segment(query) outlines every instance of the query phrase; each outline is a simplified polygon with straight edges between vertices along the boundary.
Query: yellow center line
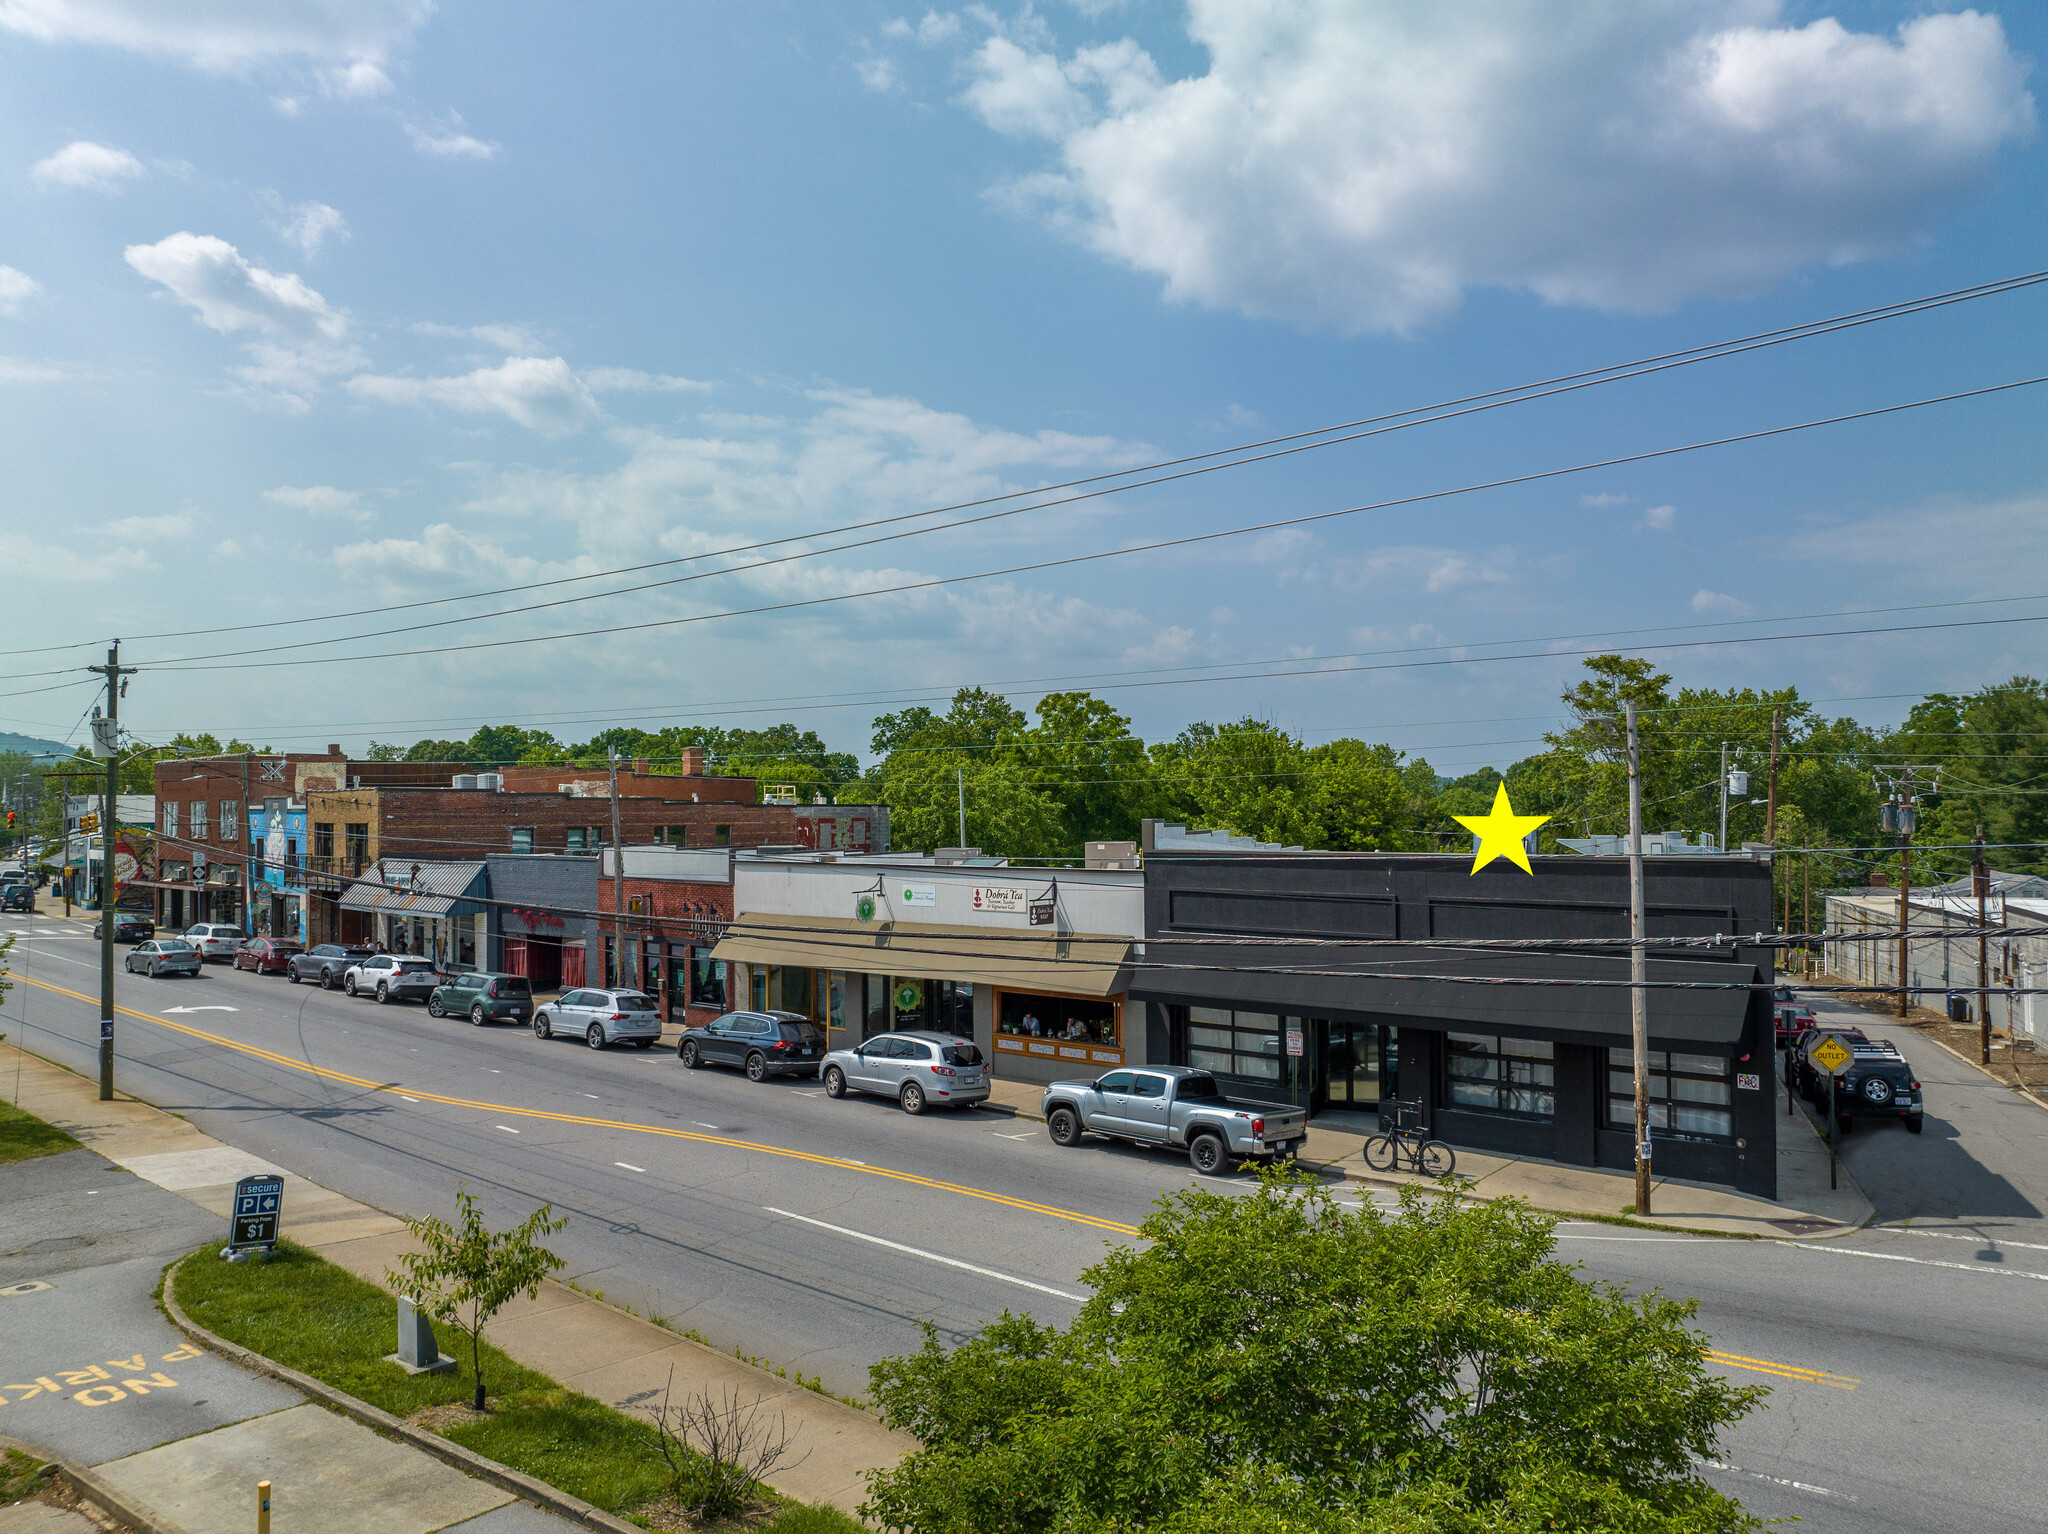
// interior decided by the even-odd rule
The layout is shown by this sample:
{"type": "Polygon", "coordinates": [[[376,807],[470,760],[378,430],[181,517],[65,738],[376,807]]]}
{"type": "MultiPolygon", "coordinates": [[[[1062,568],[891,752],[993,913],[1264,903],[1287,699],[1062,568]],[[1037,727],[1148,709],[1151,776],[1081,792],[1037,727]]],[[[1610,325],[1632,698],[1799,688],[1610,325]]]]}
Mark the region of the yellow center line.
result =
{"type": "MultiPolygon", "coordinates": [[[[831,1156],[697,1132],[463,1098],[396,1083],[378,1081],[319,1066],[259,1046],[243,1043],[176,1021],[117,1005],[116,1014],[172,1031],[293,1070],[371,1092],[390,1094],[479,1112],[657,1136],[714,1145],[856,1172],[1010,1207],[1122,1235],[1139,1236],[1138,1227],[1006,1195],[831,1156]]],[[[23,975],[19,978],[38,988],[95,1005],[99,998],[23,975]]]]}
{"type": "Polygon", "coordinates": [[[1815,1383],[1852,1391],[1860,1383],[1858,1379],[1831,1374],[1827,1372],[1716,1351],[1709,1351],[1706,1356],[1710,1361],[1729,1367],[1764,1373],[1808,1383],[1815,1383]]]}

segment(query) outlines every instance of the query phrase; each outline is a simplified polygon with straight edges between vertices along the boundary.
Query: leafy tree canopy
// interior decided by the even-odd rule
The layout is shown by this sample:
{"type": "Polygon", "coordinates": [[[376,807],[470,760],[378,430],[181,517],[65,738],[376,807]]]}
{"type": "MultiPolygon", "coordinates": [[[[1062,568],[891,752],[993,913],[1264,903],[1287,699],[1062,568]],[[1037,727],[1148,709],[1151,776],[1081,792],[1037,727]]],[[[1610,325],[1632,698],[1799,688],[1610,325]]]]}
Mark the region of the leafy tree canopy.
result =
{"type": "Polygon", "coordinates": [[[1695,1465],[1766,1392],[1729,1383],[1710,1370],[1692,1304],[1585,1282],[1553,1256],[1553,1221],[1509,1200],[1476,1205],[1408,1189],[1396,1213],[1340,1207],[1321,1187],[1270,1175],[1245,1198],[1195,1188],[1163,1197],[1143,1229],[1148,1246],[1117,1249],[1083,1276],[1093,1292],[1067,1330],[1008,1314],[950,1352],[928,1325],[922,1351],[874,1366],[871,1391],[890,1425],[914,1434],[921,1448],[871,1479],[869,1521],[910,1534],[1282,1533],[1491,1534],[1542,1530],[1655,1534],[1729,1534],[1761,1525],[1697,1475],[1695,1465]]]}

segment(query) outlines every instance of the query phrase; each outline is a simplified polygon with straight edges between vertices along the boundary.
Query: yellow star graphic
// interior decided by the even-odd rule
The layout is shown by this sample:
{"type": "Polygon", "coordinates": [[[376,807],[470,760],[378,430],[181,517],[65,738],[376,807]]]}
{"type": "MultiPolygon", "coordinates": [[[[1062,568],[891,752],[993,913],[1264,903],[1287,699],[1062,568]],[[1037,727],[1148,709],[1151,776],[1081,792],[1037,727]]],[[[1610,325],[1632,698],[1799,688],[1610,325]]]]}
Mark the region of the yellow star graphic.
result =
{"type": "Polygon", "coordinates": [[[1504,782],[1498,786],[1495,803],[1486,817],[1452,816],[1479,839],[1472,870],[1474,875],[1497,857],[1506,857],[1527,873],[1533,873],[1523,839],[1527,834],[1548,821],[1552,817],[1518,815],[1514,812],[1504,782]]]}

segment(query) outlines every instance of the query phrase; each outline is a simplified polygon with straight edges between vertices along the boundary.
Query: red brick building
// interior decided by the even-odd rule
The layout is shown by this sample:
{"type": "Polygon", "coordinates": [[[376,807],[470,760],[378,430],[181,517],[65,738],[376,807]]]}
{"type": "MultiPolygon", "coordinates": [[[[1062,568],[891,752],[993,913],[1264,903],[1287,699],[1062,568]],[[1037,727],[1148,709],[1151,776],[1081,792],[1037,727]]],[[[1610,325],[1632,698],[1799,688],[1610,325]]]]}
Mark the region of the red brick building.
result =
{"type": "Polygon", "coordinates": [[[621,890],[616,856],[608,849],[599,862],[597,913],[592,920],[587,971],[592,976],[616,972],[659,998],[666,1017],[684,1026],[708,1022],[734,1004],[726,986],[724,962],[711,959],[711,951],[733,916],[731,849],[627,845],[624,850],[624,884],[621,890]],[[619,972],[610,967],[622,925],[626,962],[619,972]]]}

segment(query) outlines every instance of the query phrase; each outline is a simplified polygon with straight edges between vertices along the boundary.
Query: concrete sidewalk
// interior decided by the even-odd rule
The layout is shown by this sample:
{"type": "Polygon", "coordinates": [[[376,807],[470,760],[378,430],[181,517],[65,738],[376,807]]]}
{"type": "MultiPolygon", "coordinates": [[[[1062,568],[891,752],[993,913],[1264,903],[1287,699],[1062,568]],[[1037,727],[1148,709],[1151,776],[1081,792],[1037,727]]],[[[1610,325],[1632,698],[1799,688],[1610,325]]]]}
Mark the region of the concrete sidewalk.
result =
{"type": "MultiPolygon", "coordinates": [[[[558,1283],[547,1282],[534,1300],[514,1299],[485,1334],[515,1360],[623,1411],[644,1415],[673,1380],[677,1395],[733,1389],[789,1421],[800,1463],[769,1478],[776,1491],[805,1502],[828,1501],[851,1512],[866,1495],[866,1470],[893,1464],[916,1444],[865,1413],[617,1310],[558,1283]]],[[[283,1234],[375,1284],[413,1244],[403,1222],[202,1133],[180,1119],[128,1097],[100,1103],[94,1083],[34,1056],[0,1044],[0,1070],[11,1081],[20,1064],[21,1108],[65,1129],[99,1156],[217,1219],[200,1223],[224,1237],[234,1180],[259,1170],[285,1174],[283,1234]]],[[[321,1410],[317,1414],[395,1450],[375,1434],[321,1410]]],[[[434,1470],[470,1480],[417,1450],[407,1450],[434,1470]]],[[[21,1168],[0,1168],[0,1189],[21,1168]]],[[[500,1534],[498,1524],[477,1524],[478,1534],[500,1534]]],[[[282,1441],[297,1442],[304,1429],[293,1426],[282,1441]]],[[[197,1243],[181,1230],[179,1252],[197,1243]]],[[[499,1502],[511,1499],[494,1487],[485,1487],[499,1502]]],[[[364,1527],[407,1527],[398,1521],[364,1527]]],[[[201,1522],[196,1530],[227,1525],[201,1522]]]]}
{"type": "MultiPolygon", "coordinates": [[[[1829,1189],[1827,1149],[1803,1113],[1780,1117],[1777,1150],[1778,1201],[1767,1200],[1712,1186],[1658,1179],[1652,1188],[1652,1221],[1719,1233],[1807,1239],[1836,1236],[1865,1224],[1873,1215],[1872,1203],[1845,1168],[1840,1169],[1837,1189],[1829,1189]]],[[[1456,1176],[1469,1197],[1518,1197],[1547,1212],[1611,1217],[1634,1213],[1634,1181],[1631,1173],[1524,1158],[1505,1157],[1456,1147],[1456,1176]]],[[[1361,1183],[1390,1187],[1434,1187],[1433,1180],[1404,1172],[1378,1172],[1363,1164],[1364,1141],[1377,1132],[1377,1118],[1359,1114],[1326,1113],[1311,1120],[1301,1159],[1304,1163],[1361,1183]]],[[[993,1083],[989,1108],[1039,1121],[1040,1087],[1000,1079],[993,1083]]]]}

